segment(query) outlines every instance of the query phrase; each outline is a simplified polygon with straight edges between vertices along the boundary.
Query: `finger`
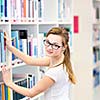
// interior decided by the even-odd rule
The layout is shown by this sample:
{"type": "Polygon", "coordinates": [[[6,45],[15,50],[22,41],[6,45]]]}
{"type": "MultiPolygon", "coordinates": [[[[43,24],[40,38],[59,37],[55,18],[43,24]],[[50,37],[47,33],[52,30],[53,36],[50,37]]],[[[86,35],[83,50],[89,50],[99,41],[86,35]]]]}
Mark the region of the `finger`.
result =
{"type": "Polygon", "coordinates": [[[4,35],[7,36],[8,36],[7,32],[4,32],[4,35]]]}
{"type": "Polygon", "coordinates": [[[5,66],[2,66],[2,72],[6,71],[6,70],[5,66]]]}
{"type": "Polygon", "coordinates": [[[9,66],[3,65],[2,68],[3,71],[10,70],[11,70],[11,66],[9,66]]]}
{"type": "Polygon", "coordinates": [[[4,36],[4,40],[5,38],[8,42],[10,39],[6,36],[4,36]]]}

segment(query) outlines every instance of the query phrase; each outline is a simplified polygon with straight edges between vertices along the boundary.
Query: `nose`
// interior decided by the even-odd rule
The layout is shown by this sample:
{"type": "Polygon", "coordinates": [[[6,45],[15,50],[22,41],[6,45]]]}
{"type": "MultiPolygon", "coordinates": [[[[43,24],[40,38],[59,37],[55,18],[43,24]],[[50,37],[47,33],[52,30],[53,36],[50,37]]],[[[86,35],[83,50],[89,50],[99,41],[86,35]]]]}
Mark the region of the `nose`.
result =
{"type": "Polygon", "coordinates": [[[52,45],[50,45],[46,48],[50,49],[54,49],[52,47],[52,45]]]}

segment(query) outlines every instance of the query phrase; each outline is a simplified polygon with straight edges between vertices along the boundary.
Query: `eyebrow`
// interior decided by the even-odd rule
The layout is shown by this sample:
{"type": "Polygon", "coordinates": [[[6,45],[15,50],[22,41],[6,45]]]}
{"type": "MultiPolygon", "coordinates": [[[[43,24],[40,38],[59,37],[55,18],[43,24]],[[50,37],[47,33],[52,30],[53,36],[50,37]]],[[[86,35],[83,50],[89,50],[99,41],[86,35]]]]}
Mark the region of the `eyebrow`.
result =
{"type": "Polygon", "coordinates": [[[52,42],[47,39],[46,40],[53,44],[58,44],[56,41],[52,42]]]}
{"type": "Polygon", "coordinates": [[[47,38],[46,40],[49,41],[51,44],[60,45],[58,46],[62,45],[56,42],[56,41],[52,43],[53,42],[50,42],[47,38]]]}

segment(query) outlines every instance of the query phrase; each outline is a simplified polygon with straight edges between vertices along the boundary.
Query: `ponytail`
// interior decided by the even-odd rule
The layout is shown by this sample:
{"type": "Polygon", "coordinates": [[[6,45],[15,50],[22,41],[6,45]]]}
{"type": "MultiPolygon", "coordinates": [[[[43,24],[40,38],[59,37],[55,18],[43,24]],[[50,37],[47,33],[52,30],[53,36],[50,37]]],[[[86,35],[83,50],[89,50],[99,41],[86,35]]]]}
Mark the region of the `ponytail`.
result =
{"type": "Polygon", "coordinates": [[[69,80],[74,84],[76,84],[76,80],[72,67],[70,59],[70,50],[68,44],[67,47],[65,51],[64,52],[64,57],[65,55],[64,59],[64,63],[66,67],[66,71],[67,71],[69,76],[69,80]]]}

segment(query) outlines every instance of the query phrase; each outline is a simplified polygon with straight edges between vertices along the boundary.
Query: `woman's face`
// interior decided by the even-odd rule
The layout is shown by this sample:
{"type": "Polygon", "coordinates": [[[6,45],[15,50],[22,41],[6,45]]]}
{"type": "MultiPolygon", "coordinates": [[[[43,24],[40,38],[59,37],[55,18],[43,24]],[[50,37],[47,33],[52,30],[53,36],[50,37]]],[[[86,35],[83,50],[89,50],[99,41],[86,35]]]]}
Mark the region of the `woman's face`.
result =
{"type": "Polygon", "coordinates": [[[44,42],[45,46],[46,55],[50,57],[54,57],[59,56],[62,54],[63,47],[62,42],[62,37],[58,35],[55,35],[52,34],[48,35],[48,36],[44,42]]]}

